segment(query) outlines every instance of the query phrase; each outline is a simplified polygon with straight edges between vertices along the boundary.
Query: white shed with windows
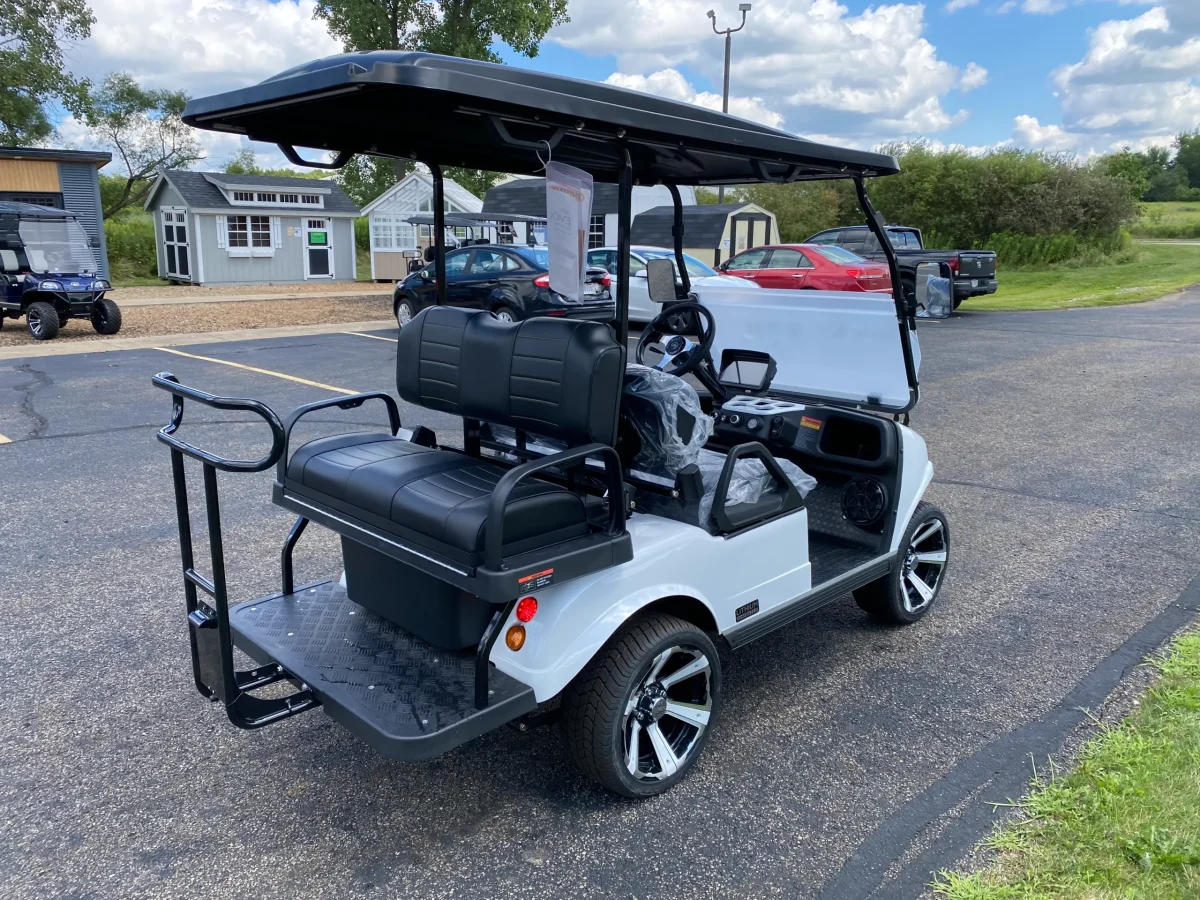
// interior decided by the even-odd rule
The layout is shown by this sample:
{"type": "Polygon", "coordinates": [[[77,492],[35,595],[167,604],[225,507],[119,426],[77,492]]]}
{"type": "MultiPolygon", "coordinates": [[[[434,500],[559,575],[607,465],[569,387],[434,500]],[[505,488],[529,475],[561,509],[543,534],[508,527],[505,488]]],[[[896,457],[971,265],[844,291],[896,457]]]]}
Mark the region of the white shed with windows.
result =
{"type": "MultiPolygon", "coordinates": [[[[369,217],[371,256],[371,277],[375,280],[401,280],[408,275],[408,260],[419,257],[425,247],[431,244],[431,226],[415,226],[407,223],[407,219],[417,213],[432,211],[433,191],[432,177],[426,172],[415,170],[363,208],[362,215],[369,217]]],[[[481,212],[483,201],[452,180],[444,179],[445,212],[481,212]]]]}
{"type": "Polygon", "coordinates": [[[154,184],[145,206],[155,217],[159,275],[169,280],[197,284],[240,284],[302,282],[308,280],[348,281],[357,277],[354,229],[358,209],[334,181],[314,179],[169,170],[154,184]]]}

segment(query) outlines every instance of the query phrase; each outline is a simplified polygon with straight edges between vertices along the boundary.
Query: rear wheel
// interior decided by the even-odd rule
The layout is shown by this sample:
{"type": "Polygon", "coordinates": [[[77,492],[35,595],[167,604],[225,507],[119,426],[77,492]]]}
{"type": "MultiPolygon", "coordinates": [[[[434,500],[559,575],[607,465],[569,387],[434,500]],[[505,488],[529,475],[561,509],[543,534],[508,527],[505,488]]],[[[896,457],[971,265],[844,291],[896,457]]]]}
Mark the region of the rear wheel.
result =
{"type": "Polygon", "coordinates": [[[510,323],[518,321],[518,317],[516,313],[511,307],[502,304],[493,310],[494,314],[501,322],[510,323]]]}
{"type": "Polygon", "coordinates": [[[49,340],[54,338],[58,335],[60,328],[60,322],[58,312],[52,304],[42,301],[31,303],[26,310],[26,325],[30,335],[36,340],[49,340]]]}
{"type": "Polygon", "coordinates": [[[698,758],[719,704],[721,681],[720,665],[715,645],[701,629],[672,615],[654,614],[632,620],[588,665],[567,688],[563,696],[563,725],[569,752],[580,769],[610,791],[628,797],[646,797],[663,793],[684,778],[698,758]]]}
{"type": "Polygon", "coordinates": [[[102,298],[93,305],[90,317],[92,325],[96,332],[102,335],[110,335],[115,334],[120,330],[122,323],[121,311],[115,302],[107,298],[102,298]]]}
{"type": "Polygon", "coordinates": [[[407,299],[402,298],[395,304],[395,315],[398,327],[402,329],[411,321],[415,313],[412,302],[407,299]]]}
{"type": "Polygon", "coordinates": [[[917,621],[929,610],[940,591],[948,562],[950,543],[948,522],[944,512],[935,505],[923,502],[918,506],[901,539],[898,558],[892,572],[880,579],[854,591],[855,601],[876,621],[891,624],[910,624],[917,621]]]}

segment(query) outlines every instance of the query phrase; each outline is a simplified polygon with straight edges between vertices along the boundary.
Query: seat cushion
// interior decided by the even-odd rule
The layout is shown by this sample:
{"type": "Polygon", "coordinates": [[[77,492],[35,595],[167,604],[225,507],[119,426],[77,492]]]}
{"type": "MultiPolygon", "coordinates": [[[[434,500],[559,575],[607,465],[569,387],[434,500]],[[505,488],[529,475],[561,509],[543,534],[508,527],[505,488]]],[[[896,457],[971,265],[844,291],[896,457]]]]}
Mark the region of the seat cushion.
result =
{"type": "MultiPolygon", "coordinates": [[[[495,485],[508,469],[458,452],[425,448],[386,434],[356,433],[313,440],[296,450],[287,468],[287,488],[356,518],[469,565],[480,565],[483,555],[488,504],[495,485]]],[[[529,478],[515,486],[504,512],[505,554],[525,552],[589,533],[584,500],[564,487],[529,478]]]]}

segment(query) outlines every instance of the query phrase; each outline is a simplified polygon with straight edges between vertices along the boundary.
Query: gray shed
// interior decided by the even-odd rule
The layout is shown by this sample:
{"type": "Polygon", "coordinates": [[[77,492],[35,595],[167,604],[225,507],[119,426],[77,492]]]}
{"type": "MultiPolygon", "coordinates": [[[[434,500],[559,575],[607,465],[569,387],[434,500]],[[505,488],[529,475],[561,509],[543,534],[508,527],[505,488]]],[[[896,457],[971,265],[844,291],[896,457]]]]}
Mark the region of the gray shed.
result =
{"type": "Polygon", "coordinates": [[[144,206],[155,218],[159,275],[170,280],[198,284],[243,284],[303,282],[308,280],[351,281],[357,276],[354,219],[360,215],[358,208],[334,181],[303,178],[168,170],[154,184],[144,206]]]}
{"type": "Polygon", "coordinates": [[[109,272],[99,189],[98,170],[112,159],[108,152],[26,148],[0,147],[0,201],[18,202],[63,209],[75,213],[88,238],[95,261],[95,270],[107,279],[109,272]]]}
{"type": "MultiPolygon", "coordinates": [[[[727,203],[723,204],[702,204],[683,207],[684,243],[686,252],[715,266],[739,252],[752,247],[780,242],[775,215],[752,203],[727,203]]],[[[642,212],[634,218],[631,227],[631,242],[636,245],[673,247],[672,231],[674,211],[673,206],[660,206],[642,212]]]]}

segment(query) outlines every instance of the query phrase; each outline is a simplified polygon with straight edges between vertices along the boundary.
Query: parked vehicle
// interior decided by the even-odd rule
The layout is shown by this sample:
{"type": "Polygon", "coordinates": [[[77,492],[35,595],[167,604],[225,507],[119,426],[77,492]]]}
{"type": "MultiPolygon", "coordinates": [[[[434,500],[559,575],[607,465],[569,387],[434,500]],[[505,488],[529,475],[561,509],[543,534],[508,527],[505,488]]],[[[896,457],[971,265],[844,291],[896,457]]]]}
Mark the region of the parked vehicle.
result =
{"type": "Polygon", "coordinates": [[[892,286],[887,265],[870,262],[854,253],[832,245],[795,244],[761,246],[747,250],[722,263],[719,270],[729,275],[749,280],[763,288],[842,291],[891,292],[892,286]]]}
{"type": "Polygon", "coordinates": [[[0,202],[0,328],[6,318],[25,317],[27,330],[35,340],[52,340],[72,317],[89,319],[97,332],[104,335],[116,334],[121,326],[121,314],[118,305],[106,296],[111,283],[95,274],[96,263],[88,237],[74,214],[64,210],[17,202],[0,202]]]}
{"type": "MultiPolygon", "coordinates": [[[[633,246],[630,251],[630,272],[629,321],[634,322],[649,322],[662,312],[661,305],[651,301],[647,284],[646,270],[647,262],[652,259],[669,259],[675,267],[676,282],[681,284],[678,268],[675,264],[673,250],[659,247],[633,246]]],[[[706,286],[737,286],[745,283],[727,277],[689,254],[684,254],[684,263],[690,277],[690,289],[699,296],[706,286]]],[[[594,248],[587,252],[587,261],[590,266],[602,266],[615,278],[618,253],[615,247],[594,248]]]]}
{"type": "MultiPolygon", "coordinates": [[[[955,309],[964,300],[972,296],[995,293],[998,285],[996,277],[997,262],[995,252],[986,250],[933,250],[924,247],[921,231],[916,228],[890,224],[885,228],[900,268],[905,294],[910,300],[916,297],[917,267],[923,263],[948,264],[954,281],[953,298],[955,309]]],[[[823,231],[806,240],[806,244],[829,245],[842,247],[870,260],[885,261],[886,257],[877,238],[864,226],[850,226],[823,231]]]]}
{"type": "MultiPolygon", "coordinates": [[[[397,401],[385,391],[331,398],[301,406],[283,420],[262,401],[213,396],[162,372],[153,382],[172,395],[171,419],[158,436],[170,449],[194,684],[239,728],[259,728],[319,707],[387,757],[410,760],[433,757],[506,723],[562,721],[570,755],[582,771],[618,795],[644,797],[668,791],[691,771],[722,713],[736,730],[751,690],[736,691],[736,708],[724,710],[721,646],[738,648],[849,594],[878,622],[910,625],[926,615],[942,589],[950,551],[947,515],[921,500],[934,474],[923,439],[900,419],[919,400],[916,326],[904,301],[875,293],[747,290],[734,284],[704,289],[704,303],[676,300],[690,289],[682,228],[675,228],[675,260],[647,260],[647,291],[664,310],[643,330],[628,368],[628,271],[620,264],[613,324],[541,316],[507,323],[490,312],[449,304],[450,283],[399,332],[393,373],[402,400],[463,422],[441,437],[413,420],[402,427],[397,401]],[[217,475],[275,467],[274,502],[298,516],[281,549],[281,593],[230,605],[217,475]],[[254,413],[270,428],[271,449],[259,460],[227,460],[181,437],[186,403],[254,413]],[[312,522],[341,536],[344,576],[296,586],[291,562],[298,541],[312,522]],[[349,431],[292,445],[293,427],[306,415],[356,409],[371,401],[387,410],[387,423],[375,432],[349,431]],[[186,467],[189,457],[202,465],[212,575],[195,569],[186,467]],[[235,646],[255,661],[255,669],[235,670],[235,646]],[[687,375],[709,389],[701,399],[687,375]]],[[[319,60],[252,87],[188,102],[184,122],[280,144],[293,161],[302,159],[291,145],[343,147],[330,165],[343,165],[357,149],[427,161],[439,196],[442,163],[529,175],[544,167],[539,149],[618,187],[619,260],[629,251],[633,184],[664,183],[683,219],[678,185],[850,178],[868,222],[876,222],[863,180],[899,171],[890,155],[823,145],[691,104],[567,77],[427,54],[378,51],[319,60]],[[431,127],[399,129],[379,109],[420,108],[431,127]]],[[[222,774],[237,779],[266,777],[243,765],[222,774]]],[[[457,787],[447,778],[429,792],[441,799],[457,787]]],[[[324,765],[353,765],[354,754],[327,758],[324,765]]],[[[305,368],[302,349],[289,370],[305,368]]]]}
{"type": "MultiPolygon", "coordinates": [[[[489,244],[466,247],[445,254],[446,286],[444,305],[493,311],[501,321],[512,322],[539,315],[608,321],[613,318],[615,307],[610,288],[613,280],[603,268],[589,267],[584,285],[584,298],[577,303],[549,288],[548,251],[543,247],[489,244]]],[[[399,327],[403,328],[423,308],[437,303],[438,290],[434,263],[427,263],[396,286],[393,296],[393,311],[399,327]]]]}

